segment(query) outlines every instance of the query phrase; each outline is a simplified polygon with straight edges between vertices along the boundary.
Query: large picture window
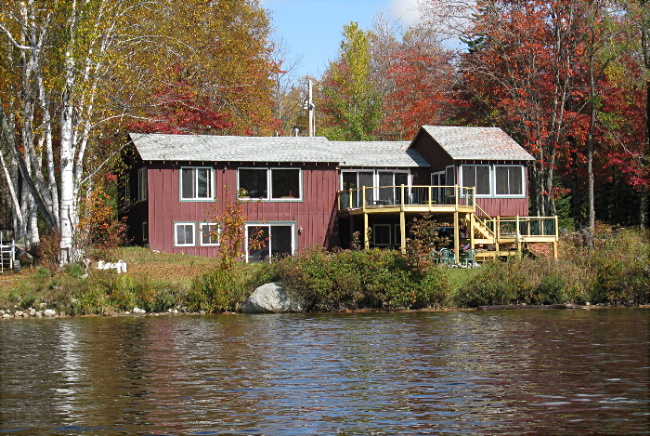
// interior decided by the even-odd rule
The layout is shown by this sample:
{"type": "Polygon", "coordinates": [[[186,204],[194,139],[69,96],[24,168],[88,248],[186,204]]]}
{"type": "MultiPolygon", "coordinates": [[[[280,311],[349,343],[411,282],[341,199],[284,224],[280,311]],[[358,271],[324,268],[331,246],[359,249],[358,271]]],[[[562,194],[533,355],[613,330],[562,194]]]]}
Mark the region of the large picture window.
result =
{"type": "Polygon", "coordinates": [[[496,192],[497,195],[512,196],[520,196],[524,195],[524,187],[523,166],[495,166],[496,192]]]}
{"type": "Polygon", "coordinates": [[[213,200],[213,172],[212,168],[204,167],[183,167],[181,170],[181,200],[213,200]]]}
{"type": "Polygon", "coordinates": [[[269,200],[298,200],[302,198],[301,187],[301,170],[296,168],[274,168],[268,169],[240,168],[238,171],[238,194],[239,198],[245,198],[269,200]]]}
{"type": "Polygon", "coordinates": [[[490,166],[486,165],[461,165],[462,183],[462,187],[475,187],[477,196],[488,196],[491,194],[490,181],[490,166]]]}
{"type": "Polygon", "coordinates": [[[195,246],[195,223],[174,223],[174,246],[195,246]]]}

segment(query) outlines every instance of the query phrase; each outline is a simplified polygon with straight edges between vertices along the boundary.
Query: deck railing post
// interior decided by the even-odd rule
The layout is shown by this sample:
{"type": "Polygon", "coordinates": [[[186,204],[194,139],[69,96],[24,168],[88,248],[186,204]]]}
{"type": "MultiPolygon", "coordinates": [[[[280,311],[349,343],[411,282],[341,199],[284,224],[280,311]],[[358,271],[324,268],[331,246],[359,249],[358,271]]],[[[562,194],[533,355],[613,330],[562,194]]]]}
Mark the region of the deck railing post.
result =
{"type": "Polygon", "coordinates": [[[401,202],[401,208],[402,212],[404,210],[405,200],[405,193],[404,184],[400,184],[401,194],[400,198],[401,202]]]}
{"type": "MultiPolygon", "coordinates": [[[[368,215],[369,214],[364,211],[363,217],[364,221],[364,249],[367,250],[370,248],[369,227],[369,219],[368,215]]],[[[364,210],[365,208],[365,201],[364,203],[364,210]]]]}
{"type": "Polygon", "coordinates": [[[522,251],[521,238],[521,234],[519,226],[520,224],[520,220],[518,214],[516,217],[516,223],[515,234],[516,238],[517,250],[518,257],[521,257],[522,251]]]}

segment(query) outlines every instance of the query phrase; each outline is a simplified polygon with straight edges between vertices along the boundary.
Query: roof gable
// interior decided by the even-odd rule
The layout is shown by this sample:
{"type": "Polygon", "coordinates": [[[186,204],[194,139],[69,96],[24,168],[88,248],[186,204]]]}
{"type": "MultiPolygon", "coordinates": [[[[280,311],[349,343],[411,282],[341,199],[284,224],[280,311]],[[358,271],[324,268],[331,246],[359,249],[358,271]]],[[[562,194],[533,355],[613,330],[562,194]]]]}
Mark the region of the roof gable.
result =
{"type": "Polygon", "coordinates": [[[531,161],[536,160],[530,154],[513,139],[501,129],[496,127],[470,127],[448,126],[423,126],[420,133],[425,131],[453,160],[468,160],[531,161]]]}

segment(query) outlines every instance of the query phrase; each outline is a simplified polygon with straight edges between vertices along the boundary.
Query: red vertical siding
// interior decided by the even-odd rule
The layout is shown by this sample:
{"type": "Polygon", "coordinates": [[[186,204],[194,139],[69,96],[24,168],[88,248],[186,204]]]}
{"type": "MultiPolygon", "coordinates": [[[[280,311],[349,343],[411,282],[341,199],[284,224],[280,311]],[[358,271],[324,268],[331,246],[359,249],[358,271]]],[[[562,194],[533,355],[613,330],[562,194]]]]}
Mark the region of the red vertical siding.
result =
{"type": "MultiPolygon", "coordinates": [[[[201,247],[197,239],[195,247],[174,247],[174,222],[195,222],[198,235],[198,223],[211,221],[215,208],[223,208],[225,198],[235,199],[236,191],[236,172],[238,165],[233,164],[227,165],[221,164],[209,165],[215,168],[215,188],[216,200],[209,202],[179,202],[179,164],[155,163],[149,171],[149,209],[150,249],[173,253],[182,253],[205,256],[214,256],[218,253],[216,247],[201,247]]],[[[283,221],[295,223],[296,229],[302,228],[302,232],[297,236],[297,249],[303,251],[305,247],[337,245],[338,237],[328,237],[328,230],[335,227],[331,220],[337,217],[334,212],[338,179],[338,171],[335,165],[319,164],[301,164],[303,183],[303,200],[283,202],[273,201],[252,201],[244,203],[244,212],[249,222],[270,222],[283,221]]],[[[251,166],[249,163],[241,166],[251,166]]],[[[257,164],[263,168],[268,167],[257,164]]]]}
{"type": "Polygon", "coordinates": [[[435,172],[444,171],[448,165],[451,165],[455,163],[452,159],[429,134],[421,130],[413,141],[412,148],[414,149],[431,165],[430,172],[435,172]]]}

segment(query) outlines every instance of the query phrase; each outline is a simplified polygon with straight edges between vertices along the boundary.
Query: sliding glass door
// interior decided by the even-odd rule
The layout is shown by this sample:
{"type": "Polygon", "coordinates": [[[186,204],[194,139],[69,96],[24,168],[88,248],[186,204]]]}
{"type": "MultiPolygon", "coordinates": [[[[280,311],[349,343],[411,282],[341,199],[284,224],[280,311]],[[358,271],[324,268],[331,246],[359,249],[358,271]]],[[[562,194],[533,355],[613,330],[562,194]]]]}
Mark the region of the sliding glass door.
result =
{"type": "Polygon", "coordinates": [[[273,257],[292,255],[295,251],[294,224],[250,224],[246,226],[246,246],[247,262],[259,262],[268,261],[273,257]]]}

